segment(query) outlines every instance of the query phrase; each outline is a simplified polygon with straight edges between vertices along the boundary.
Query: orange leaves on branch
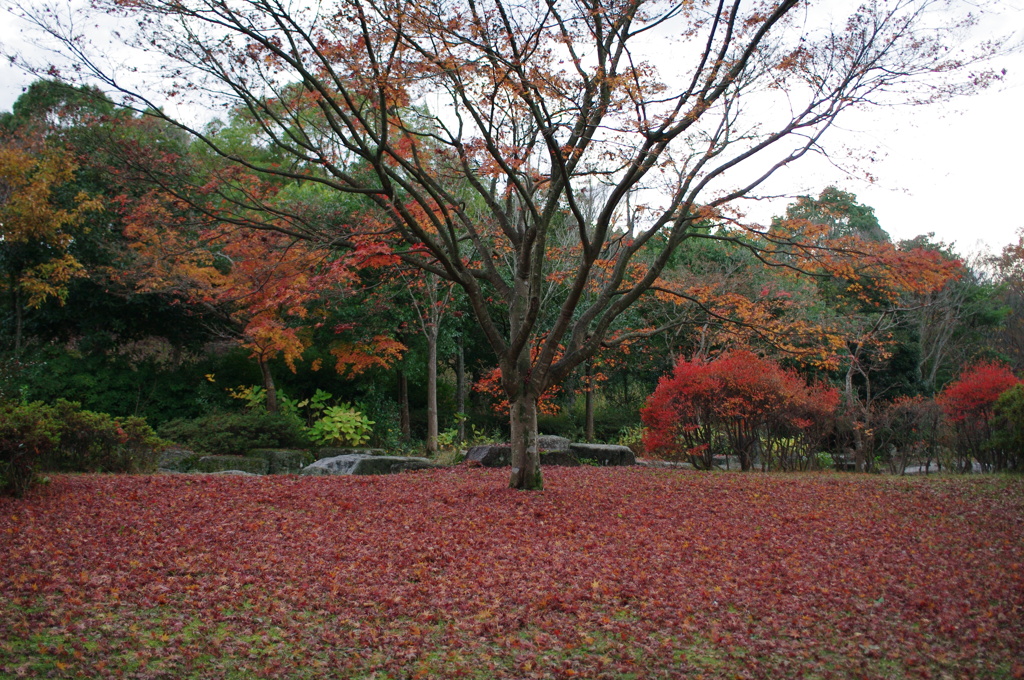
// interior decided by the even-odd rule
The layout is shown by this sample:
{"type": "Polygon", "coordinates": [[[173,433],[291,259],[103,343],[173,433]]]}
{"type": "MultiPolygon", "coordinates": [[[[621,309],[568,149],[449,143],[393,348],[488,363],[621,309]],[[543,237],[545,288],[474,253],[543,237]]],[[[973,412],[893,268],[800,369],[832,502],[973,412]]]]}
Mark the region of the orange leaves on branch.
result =
{"type": "Polygon", "coordinates": [[[390,337],[382,335],[377,335],[367,342],[357,343],[345,343],[334,346],[329,352],[336,358],[336,370],[339,375],[350,377],[354,377],[373,367],[386,368],[399,361],[407,348],[404,344],[390,337]]]}
{"type": "Polygon", "coordinates": [[[54,298],[63,303],[67,296],[67,286],[71,279],[86,276],[85,268],[70,253],[65,253],[38,264],[24,270],[19,278],[19,284],[23,292],[27,294],[27,306],[36,307],[49,298],[54,298]]]}
{"type": "MultiPolygon", "coordinates": [[[[210,214],[199,216],[193,207],[164,192],[153,191],[139,198],[121,200],[126,223],[125,233],[135,260],[130,267],[120,267],[120,280],[139,291],[170,294],[189,303],[217,309],[233,320],[236,341],[264,361],[280,355],[292,371],[312,342],[312,329],[323,323],[327,305],[334,303],[359,283],[358,271],[393,264],[396,259],[386,241],[369,237],[357,239],[351,251],[335,252],[271,229],[248,229],[215,220],[220,211],[216,203],[206,207],[210,214]]],[[[397,360],[405,346],[386,338],[374,337],[363,342],[350,342],[333,348],[339,373],[354,375],[371,366],[387,366],[397,360]]],[[[242,183],[248,196],[273,201],[275,188],[235,168],[230,177],[218,175],[204,189],[213,197],[226,179],[242,183]]]]}
{"type": "MultiPolygon", "coordinates": [[[[500,368],[492,368],[473,384],[472,389],[476,392],[486,395],[490,398],[493,412],[500,415],[510,415],[510,405],[502,385],[502,372],[500,368]]],[[[553,386],[547,390],[539,397],[537,405],[539,413],[547,415],[558,415],[559,407],[555,400],[561,391],[558,386],[553,386]]]]}
{"type": "Polygon", "coordinates": [[[151,292],[175,295],[197,303],[214,304],[217,295],[216,291],[227,285],[226,266],[218,267],[218,256],[222,265],[227,265],[227,258],[218,254],[202,237],[196,238],[196,225],[190,224],[192,218],[184,205],[166,193],[152,190],[134,200],[124,195],[118,198],[124,222],[124,234],[135,259],[126,266],[110,268],[109,276],[139,292],[151,292]]]}
{"type": "MultiPolygon", "coordinates": [[[[869,304],[895,303],[901,295],[935,292],[962,275],[962,264],[957,260],[946,258],[939,251],[921,248],[903,249],[885,240],[864,238],[857,234],[828,237],[831,225],[800,219],[778,221],[772,226],[771,240],[785,244],[774,248],[777,252],[767,258],[771,263],[791,266],[813,275],[830,277],[846,285],[844,293],[869,304]]],[[[768,245],[766,252],[771,253],[774,247],[768,245]]]]}
{"type": "Polygon", "coordinates": [[[656,299],[672,305],[696,305],[707,317],[704,334],[704,345],[710,347],[748,346],[766,344],[805,365],[828,370],[836,367],[845,340],[831,324],[817,318],[810,309],[816,302],[801,285],[794,285],[790,291],[785,286],[792,281],[792,275],[777,271],[779,277],[776,281],[760,284],[723,275],[679,275],[659,280],[656,287],[656,299]]]}

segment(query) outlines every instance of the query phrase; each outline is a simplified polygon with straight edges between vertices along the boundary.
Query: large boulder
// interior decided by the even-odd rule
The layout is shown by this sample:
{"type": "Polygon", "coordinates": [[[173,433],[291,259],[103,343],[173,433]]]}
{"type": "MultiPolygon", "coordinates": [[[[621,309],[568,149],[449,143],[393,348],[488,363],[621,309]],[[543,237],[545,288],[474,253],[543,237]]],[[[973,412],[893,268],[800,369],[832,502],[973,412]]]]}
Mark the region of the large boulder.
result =
{"type": "Polygon", "coordinates": [[[267,460],[260,458],[251,458],[240,456],[217,455],[201,457],[197,462],[195,468],[197,472],[214,473],[231,470],[243,471],[259,475],[264,475],[268,473],[269,465],[267,460]]]}
{"type": "Polygon", "coordinates": [[[571,441],[567,438],[554,435],[540,435],[537,440],[538,444],[538,448],[541,453],[547,452],[570,451],[571,441]]]}
{"type": "Polygon", "coordinates": [[[270,474],[298,474],[307,465],[313,462],[314,458],[308,451],[300,449],[275,449],[265,448],[249,450],[249,457],[263,459],[267,461],[270,474]]]}
{"type": "Polygon", "coordinates": [[[541,465],[558,466],[579,466],[581,463],[577,456],[567,448],[563,450],[540,450],[540,461],[541,465]]]}
{"type": "Polygon", "coordinates": [[[377,456],[361,454],[346,454],[327,458],[323,458],[303,468],[300,474],[317,476],[340,475],[376,475],[397,473],[411,470],[432,469],[442,467],[425,458],[413,457],[385,456],[377,456]]]}
{"type": "Polygon", "coordinates": [[[384,456],[388,453],[384,449],[368,448],[323,447],[315,451],[315,459],[331,458],[346,455],[384,456]]]}
{"type": "Polygon", "coordinates": [[[627,466],[636,464],[636,459],[632,450],[625,446],[601,444],[574,443],[570,445],[570,450],[582,464],[591,461],[602,466],[627,466]]]}
{"type": "Polygon", "coordinates": [[[509,466],[511,463],[511,446],[505,444],[503,445],[491,444],[475,446],[469,449],[466,455],[465,462],[469,464],[477,464],[486,467],[498,467],[509,466]]]}
{"type": "MultiPolygon", "coordinates": [[[[545,465],[579,465],[578,461],[570,453],[570,442],[567,438],[551,435],[539,435],[538,440],[538,448],[541,454],[541,463],[545,465]]],[[[511,446],[507,444],[489,444],[476,446],[469,449],[465,458],[465,462],[486,467],[503,467],[511,465],[511,446]]]]}

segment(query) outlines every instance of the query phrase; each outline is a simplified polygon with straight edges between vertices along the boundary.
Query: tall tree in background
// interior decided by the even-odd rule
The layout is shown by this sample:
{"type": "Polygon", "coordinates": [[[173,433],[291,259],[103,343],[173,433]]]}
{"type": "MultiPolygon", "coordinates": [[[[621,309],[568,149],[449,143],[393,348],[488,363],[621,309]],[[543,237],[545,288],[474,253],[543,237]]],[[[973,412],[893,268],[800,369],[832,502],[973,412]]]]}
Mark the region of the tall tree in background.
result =
{"type": "MultiPolygon", "coordinates": [[[[396,0],[344,0],[306,5],[270,0],[95,0],[93,11],[126,19],[121,34],[140,53],[130,61],[153,70],[138,89],[134,75],[107,68],[108,42],[97,52],[76,28],[96,23],[23,4],[20,12],[59,42],[75,68],[51,72],[82,73],[127,96],[123,102],[168,117],[164,96],[245,107],[263,138],[291,162],[267,163],[237,155],[197,127],[188,128],[218,152],[251,169],[368,196],[406,246],[400,257],[460,286],[501,366],[503,388],[511,404],[512,487],[539,488],[542,484],[536,440],[537,397],[596,353],[618,317],[655,283],[676,247],[690,238],[728,238],[760,250],[763,242],[741,229],[722,236],[703,227],[729,217],[731,203],[754,192],[776,170],[818,148],[823,134],[847,109],[876,102],[925,102],[976,89],[992,76],[964,73],[969,59],[948,49],[956,43],[955,26],[932,27],[929,0],[866,4],[834,28],[807,29],[815,11],[794,0],[765,3],[551,0],[538,4],[502,0],[406,3],[396,0]],[[546,297],[550,236],[571,215],[580,247],[562,296],[546,297]],[[608,186],[593,220],[582,216],[581,192],[596,180],[608,186]],[[634,280],[628,274],[656,234],[663,237],[664,250],[644,262],[644,275],[634,280]],[[674,57],[668,66],[650,61],[668,48],[674,57]]],[[[355,235],[335,226],[283,221],[272,211],[272,227],[334,245],[350,243],[355,235]]],[[[246,217],[263,207],[258,196],[247,196],[246,217]]]]}
{"type": "Polygon", "coordinates": [[[1024,229],[1019,234],[1017,242],[1007,245],[1001,252],[990,259],[990,264],[998,290],[996,297],[1006,312],[1006,316],[1000,329],[995,338],[995,349],[1007,358],[1014,369],[1019,372],[1024,370],[1024,229]]]}
{"type": "Polygon", "coordinates": [[[13,346],[15,354],[21,351],[25,310],[37,307],[48,299],[66,300],[70,280],[84,274],[83,267],[71,251],[71,246],[86,214],[99,209],[102,202],[81,191],[62,206],[57,190],[72,180],[77,166],[70,153],[59,146],[47,144],[41,135],[24,136],[8,133],[0,137],[0,289],[8,297],[13,329],[13,346]]]}
{"type": "Polygon", "coordinates": [[[996,286],[990,277],[984,257],[977,256],[961,259],[946,244],[933,242],[929,233],[901,243],[902,249],[919,248],[937,252],[944,260],[957,263],[955,270],[947,283],[939,289],[911,296],[905,301],[908,324],[914,333],[918,351],[916,373],[922,393],[931,397],[956,375],[958,371],[994,345],[993,340],[1014,321],[1000,306],[996,286]]]}

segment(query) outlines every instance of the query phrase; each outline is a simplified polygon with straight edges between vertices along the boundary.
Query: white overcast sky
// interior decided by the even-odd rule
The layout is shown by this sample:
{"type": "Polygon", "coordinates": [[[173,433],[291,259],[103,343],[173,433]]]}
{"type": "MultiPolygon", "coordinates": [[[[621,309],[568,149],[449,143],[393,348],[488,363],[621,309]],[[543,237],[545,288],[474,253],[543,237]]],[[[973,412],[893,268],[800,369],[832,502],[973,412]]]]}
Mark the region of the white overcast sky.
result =
{"type": "MultiPolygon", "coordinates": [[[[937,239],[953,244],[962,255],[987,247],[994,251],[1015,240],[1024,227],[1024,106],[1024,53],[1019,52],[997,59],[992,66],[1008,71],[1004,80],[980,94],[941,105],[876,110],[839,121],[840,129],[831,130],[824,145],[838,145],[873,153],[875,160],[861,167],[875,177],[874,183],[845,173],[816,158],[792,167],[773,179],[772,191],[789,194],[816,193],[831,183],[857,195],[860,202],[874,208],[882,226],[896,241],[932,231],[937,239]]],[[[998,3],[998,13],[988,16],[981,27],[993,35],[1015,34],[1019,42],[1024,34],[1024,0],[1004,0],[998,3]]],[[[0,110],[7,111],[33,78],[5,63],[0,64],[0,110]]],[[[9,47],[20,43],[23,29],[11,15],[0,19],[0,42],[9,47]]],[[[751,216],[763,221],[784,211],[785,201],[751,211],[751,216]]]]}

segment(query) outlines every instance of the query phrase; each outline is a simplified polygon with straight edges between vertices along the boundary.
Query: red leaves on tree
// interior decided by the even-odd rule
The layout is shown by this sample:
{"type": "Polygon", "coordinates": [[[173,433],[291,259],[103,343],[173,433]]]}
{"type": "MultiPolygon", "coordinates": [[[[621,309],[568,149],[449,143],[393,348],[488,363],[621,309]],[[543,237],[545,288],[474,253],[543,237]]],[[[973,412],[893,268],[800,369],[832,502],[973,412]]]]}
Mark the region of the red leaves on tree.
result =
{"type": "Polygon", "coordinates": [[[957,380],[946,387],[936,399],[954,432],[961,467],[969,470],[972,457],[985,469],[999,469],[1004,458],[989,448],[991,433],[990,424],[993,414],[993,406],[1001,394],[1021,382],[1006,365],[993,362],[980,362],[966,369],[957,380]]]}
{"type": "Polygon", "coordinates": [[[810,453],[829,418],[839,403],[839,392],[825,385],[808,385],[800,376],[748,351],[736,351],[710,362],[680,360],[671,375],[663,377],[641,413],[645,427],[644,446],[649,454],[670,459],[686,458],[698,468],[710,469],[714,455],[739,455],[744,470],[750,466],[758,452],[764,465],[771,465],[773,457],[786,468],[802,466],[795,461],[783,462],[797,455],[810,453]]]}
{"type": "Polygon", "coordinates": [[[374,478],[62,476],[21,502],[0,498],[0,677],[52,677],[480,678],[733,678],[843,677],[884,678],[1005,678],[1024,655],[1024,488],[1019,480],[986,477],[922,479],[823,475],[709,475],[638,469],[547,468],[551,491],[529,495],[499,488],[504,471],[466,468],[374,478]]]}
{"type": "Polygon", "coordinates": [[[994,403],[1002,393],[1020,382],[1008,367],[1003,364],[995,362],[981,362],[968,367],[957,380],[946,387],[936,399],[949,420],[954,423],[980,419],[988,420],[991,416],[994,403]]]}

